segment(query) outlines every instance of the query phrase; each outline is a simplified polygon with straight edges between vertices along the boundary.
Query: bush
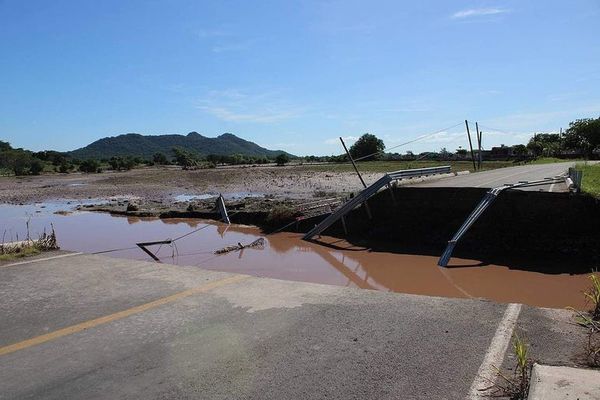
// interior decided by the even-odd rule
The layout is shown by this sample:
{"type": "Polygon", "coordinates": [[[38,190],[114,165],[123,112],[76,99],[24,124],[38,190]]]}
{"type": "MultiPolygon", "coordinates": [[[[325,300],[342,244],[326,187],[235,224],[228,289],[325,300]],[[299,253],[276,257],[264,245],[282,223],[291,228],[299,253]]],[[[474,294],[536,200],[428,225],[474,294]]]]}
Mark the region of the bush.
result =
{"type": "Polygon", "coordinates": [[[59,172],[62,173],[68,173],[72,166],[65,162],[63,163],[61,163],[59,167],[59,172]]]}
{"type": "Polygon", "coordinates": [[[80,172],[89,173],[100,172],[100,166],[98,161],[91,159],[83,161],[80,165],[79,168],[80,172]]]}
{"type": "Polygon", "coordinates": [[[138,162],[138,158],[126,157],[125,158],[121,157],[111,157],[108,163],[113,170],[117,171],[126,170],[130,170],[134,167],[141,162],[138,162]]]}
{"type": "Polygon", "coordinates": [[[33,159],[30,164],[29,169],[30,174],[33,175],[38,175],[42,172],[44,168],[44,164],[39,160],[37,159],[33,159]]]}
{"type": "Polygon", "coordinates": [[[175,146],[172,150],[177,164],[183,167],[183,169],[189,169],[198,166],[198,159],[197,155],[186,150],[175,146]]]}
{"type": "Polygon", "coordinates": [[[283,153],[281,154],[279,154],[275,159],[275,161],[278,166],[282,166],[288,163],[289,163],[290,160],[288,155],[283,153]]]}
{"type": "Polygon", "coordinates": [[[169,160],[168,160],[166,155],[163,153],[158,152],[153,155],[153,159],[152,160],[154,164],[159,165],[166,165],[170,164],[169,160]]]}

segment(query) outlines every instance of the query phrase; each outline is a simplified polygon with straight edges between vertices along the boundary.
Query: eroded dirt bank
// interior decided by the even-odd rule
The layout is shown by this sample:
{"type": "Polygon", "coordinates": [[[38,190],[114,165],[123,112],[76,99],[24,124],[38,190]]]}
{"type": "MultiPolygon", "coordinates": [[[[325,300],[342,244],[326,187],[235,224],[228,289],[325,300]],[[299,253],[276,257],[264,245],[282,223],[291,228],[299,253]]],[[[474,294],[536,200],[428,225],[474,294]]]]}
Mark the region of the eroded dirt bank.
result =
{"type": "MultiPolygon", "coordinates": [[[[508,265],[513,268],[553,273],[586,273],[600,266],[600,205],[597,199],[565,193],[530,192],[511,190],[502,193],[495,202],[477,221],[457,245],[453,256],[478,259],[485,263],[508,265]]],[[[394,190],[395,203],[389,191],[383,191],[369,200],[374,220],[369,220],[363,207],[358,208],[346,217],[348,235],[344,232],[340,221],[324,232],[334,237],[343,238],[356,245],[383,252],[437,256],[442,253],[447,243],[485,194],[486,189],[470,188],[430,188],[398,187],[394,190]]],[[[227,200],[232,222],[256,225],[268,233],[283,227],[289,232],[307,232],[324,217],[315,215],[329,211],[327,207],[302,212],[301,200],[253,199],[227,200]]],[[[133,216],[157,216],[163,218],[198,218],[221,219],[214,206],[214,199],[153,208],[149,202],[131,206],[128,212],[128,202],[114,202],[107,206],[83,208],[133,216]]]]}
{"type": "MultiPolygon", "coordinates": [[[[502,193],[495,202],[475,223],[459,243],[454,252],[455,257],[475,258],[491,263],[498,263],[516,268],[549,272],[587,273],[600,265],[600,201],[587,196],[562,193],[530,192],[510,190],[502,193]]],[[[388,191],[381,192],[369,201],[374,218],[370,222],[363,208],[355,209],[347,219],[349,234],[347,239],[355,244],[366,245],[374,249],[402,253],[440,255],[447,243],[485,194],[486,189],[470,188],[394,188],[396,205],[388,191]]],[[[337,223],[325,232],[330,235],[340,236],[344,235],[341,223],[337,223]]]]}

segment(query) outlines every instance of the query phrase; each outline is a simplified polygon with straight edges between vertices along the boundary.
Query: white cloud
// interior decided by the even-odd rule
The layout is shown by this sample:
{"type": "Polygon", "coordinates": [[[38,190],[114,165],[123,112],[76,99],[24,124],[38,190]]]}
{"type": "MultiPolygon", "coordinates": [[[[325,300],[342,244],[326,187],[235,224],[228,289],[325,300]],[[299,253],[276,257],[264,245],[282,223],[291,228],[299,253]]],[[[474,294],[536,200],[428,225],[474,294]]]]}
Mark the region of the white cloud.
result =
{"type": "Polygon", "coordinates": [[[197,108],[223,121],[240,123],[245,122],[268,124],[274,123],[297,117],[301,112],[300,108],[289,104],[276,92],[268,92],[251,94],[235,89],[228,89],[226,90],[213,90],[208,92],[206,96],[198,101],[197,108]]]}
{"type": "Polygon", "coordinates": [[[467,9],[459,11],[454,13],[451,17],[455,19],[460,19],[473,17],[494,15],[501,14],[509,12],[509,9],[497,8],[478,8],[476,9],[467,9]]]}
{"type": "Polygon", "coordinates": [[[278,112],[250,113],[237,112],[237,111],[223,107],[198,106],[198,108],[213,115],[221,120],[233,122],[245,122],[268,123],[276,122],[290,118],[295,115],[291,112],[278,112]]]}
{"type": "Polygon", "coordinates": [[[425,143],[439,143],[441,144],[446,143],[450,143],[462,140],[464,137],[466,140],[466,134],[463,132],[450,132],[442,131],[444,132],[439,132],[432,135],[422,140],[425,143]]]}
{"type": "MultiPolygon", "coordinates": [[[[332,138],[325,140],[324,144],[331,144],[329,145],[335,144],[339,144],[339,137],[335,137],[337,138],[332,138]]],[[[341,138],[346,142],[354,142],[359,139],[358,138],[357,136],[345,136],[341,138]]]]}

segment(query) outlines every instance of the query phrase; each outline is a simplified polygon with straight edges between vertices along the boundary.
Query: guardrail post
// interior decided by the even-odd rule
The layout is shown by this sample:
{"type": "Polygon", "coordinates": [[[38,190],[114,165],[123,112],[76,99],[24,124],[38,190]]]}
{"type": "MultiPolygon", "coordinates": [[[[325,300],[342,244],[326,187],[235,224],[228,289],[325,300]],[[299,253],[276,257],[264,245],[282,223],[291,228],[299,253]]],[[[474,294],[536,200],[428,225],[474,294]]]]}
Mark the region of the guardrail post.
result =
{"type": "Polygon", "coordinates": [[[217,207],[221,215],[222,219],[222,221],[228,224],[230,224],[230,220],[228,214],[224,201],[222,194],[221,193],[217,199],[217,207]]]}
{"type": "Polygon", "coordinates": [[[387,186],[392,199],[393,204],[395,205],[397,204],[396,199],[394,194],[392,185],[388,183],[388,185],[387,186]]]}

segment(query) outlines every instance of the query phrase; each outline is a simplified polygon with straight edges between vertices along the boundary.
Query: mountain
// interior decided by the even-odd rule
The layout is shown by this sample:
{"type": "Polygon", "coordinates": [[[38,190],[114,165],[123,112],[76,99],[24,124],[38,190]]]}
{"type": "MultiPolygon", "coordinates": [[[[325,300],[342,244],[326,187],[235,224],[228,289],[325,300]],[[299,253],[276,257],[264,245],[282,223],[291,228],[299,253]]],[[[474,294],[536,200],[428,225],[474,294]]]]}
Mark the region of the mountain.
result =
{"type": "Polygon", "coordinates": [[[240,154],[250,156],[265,156],[271,158],[283,153],[293,156],[281,150],[270,150],[236,136],[230,133],[226,133],[214,138],[205,137],[196,132],[192,132],[186,135],[175,134],[150,136],[132,133],[100,139],[84,147],[68,152],[72,157],[80,159],[107,159],[114,156],[138,156],[148,159],[152,158],[153,154],[161,152],[170,157],[173,147],[180,147],[202,156],[210,154],[227,155],[240,154]]]}

